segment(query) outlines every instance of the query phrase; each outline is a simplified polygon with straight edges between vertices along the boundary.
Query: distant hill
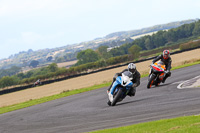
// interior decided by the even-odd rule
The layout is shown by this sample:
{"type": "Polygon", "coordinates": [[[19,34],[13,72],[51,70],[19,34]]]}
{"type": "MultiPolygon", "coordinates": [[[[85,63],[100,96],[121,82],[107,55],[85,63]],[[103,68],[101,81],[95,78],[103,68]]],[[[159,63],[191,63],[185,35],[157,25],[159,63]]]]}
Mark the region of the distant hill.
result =
{"type": "Polygon", "coordinates": [[[107,38],[111,38],[115,37],[126,38],[140,35],[145,34],[151,32],[153,32],[161,30],[165,30],[175,28],[180,26],[184,24],[188,24],[196,21],[199,19],[189,19],[191,20],[178,21],[165,24],[156,25],[151,27],[144,28],[136,30],[124,31],[112,33],[104,37],[107,38]]]}
{"type": "Polygon", "coordinates": [[[32,60],[36,60],[40,62],[40,65],[43,65],[48,64],[52,62],[63,62],[73,60],[77,59],[76,58],[76,53],[80,51],[80,50],[84,50],[89,48],[94,49],[98,48],[100,46],[105,45],[111,47],[119,46],[125,43],[129,43],[133,41],[133,40],[146,34],[150,34],[156,32],[160,30],[167,30],[169,29],[178,27],[184,24],[188,24],[196,21],[199,19],[191,19],[189,20],[188,20],[173,22],[165,24],[156,25],[151,27],[144,28],[136,30],[124,31],[116,32],[109,34],[104,37],[95,39],[90,41],[73,44],[51,49],[43,49],[35,51],[32,50],[24,51],[18,53],[10,56],[9,58],[0,60],[0,69],[5,69],[9,68],[13,66],[24,67],[24,68],[28,67],[30,63],[32,60]]]}

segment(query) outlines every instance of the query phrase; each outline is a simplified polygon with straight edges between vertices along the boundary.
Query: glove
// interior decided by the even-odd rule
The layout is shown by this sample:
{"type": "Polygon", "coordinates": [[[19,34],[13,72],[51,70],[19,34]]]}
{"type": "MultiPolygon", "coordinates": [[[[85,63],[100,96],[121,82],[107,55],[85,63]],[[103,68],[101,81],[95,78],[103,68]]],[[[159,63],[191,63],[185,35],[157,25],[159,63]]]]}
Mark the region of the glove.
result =
{"type": "Polygon", "coordinates": [[[154,64],[153,61],[151,65],[148,66],[150,67],[154,64]]]}
{"type": "Polygon", "coordinates": [[[165,72],[168,74],[171,72],[168,70],[165,72]]]}
{"type": "Polygon", "coordinates": [[[113,78],[113,80],[117,80],[116,79],[119,75],[119,73],[116,73],[113,78]]]}
{"type": "Polygon", "coordinates": [[[132,86],[133,88],[138,86],[137,85],[135,82],[132,86]]]}

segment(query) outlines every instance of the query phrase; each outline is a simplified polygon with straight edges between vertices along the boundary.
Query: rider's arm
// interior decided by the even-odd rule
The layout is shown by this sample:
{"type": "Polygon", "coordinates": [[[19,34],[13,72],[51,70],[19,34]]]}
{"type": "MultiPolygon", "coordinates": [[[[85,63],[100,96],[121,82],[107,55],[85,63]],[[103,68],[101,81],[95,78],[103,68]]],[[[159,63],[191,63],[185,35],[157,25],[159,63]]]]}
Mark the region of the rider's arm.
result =
{"type": "Polygon", "coordinates": [[[116,79],[118,76],[122,76],[122,73],[125,71],[127,71],[127,69],[123,70],[122,72],[118,73],[117,73],[114,75],[113,80],[117,80],[116,79]]]}
{"type": "Polygon", "coordinates": [[[136,84],[136,87],[140,85],[140,74],[141,73],[137,72],[135,82],[134,84],[136,84]]]}
{"type": "Polygon", "coordinates": [[[154,65],[154,63],[162,58],[162,55],[157,56],[155,59],[154,58],[152,62],[154,65]]]}
{"type": "Polygon", "coordinates": [[[171,61],[172,63],[171,57],[168,62],[167,69],[168,70],[170,71],[171,67],[171,61]]]}
{"type": "Polygon", "coordinates": [[[118,73],[118,76],[122,76],[122,73],[126,71],[128,71],[128,69],[124,69],[122,72],[118,73]]]}

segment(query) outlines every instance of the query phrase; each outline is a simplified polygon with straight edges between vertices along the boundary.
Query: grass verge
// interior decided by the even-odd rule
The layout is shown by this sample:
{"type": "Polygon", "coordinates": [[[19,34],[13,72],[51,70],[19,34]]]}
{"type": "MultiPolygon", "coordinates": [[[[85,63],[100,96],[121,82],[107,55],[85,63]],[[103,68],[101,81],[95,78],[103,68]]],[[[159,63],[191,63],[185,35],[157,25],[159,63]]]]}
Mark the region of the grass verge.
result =
{"type": "Polygon", "coordinates": [[[2,107],[0,109],[0,114],[1,114],[12,111],[24,108],[35,105],[50,101],[54,100],[68,96],[81,93],[93,90],[100,88],[102,88],[110,85],[112,83],[108,82],[103,84],[97,85],[95,85],[91,87],[79,89],[76,90],[66,91],[56,95],[45,97],[39,99],[35,99],[31,100],[21,103],[8,106],[2,107]]]}
{"type": "Polygon", "coordinates": [[[115,128],[111,129],[100,130],[92,132],[90,133],[164,133],[168,132],[173,133],[199,133],[200,131],[200,116],[186,116],[182,117],[179,117],[171,119],[166,119],[155,121],[142,123],[128,126],[115,128]]]}
{"type": "Polygon", "coordinates": [[[172,70],[178,69],[191,66],[195,65],[200,64],[200,60],[198,60],[196,61],[191,63],[187,63],[186,61],[186,64],[175,67],[172,68],[172,70]]]}
{"type": "MultiPolygon", "coordinates": [[[[104,83],[99,85],[95,85],[91,87],[85,88],[74,90],[63,92],[59,94],[51,96],[45,97],[39,99],[35,99],[31,100],[21,103],[8,106],[4,107],[1,107],[0,110],[0,114],[1,114],[12,111],[24,108],[35,105],[50,101],[64,97],[76,94],[85,92],[97,89],[104,87],[110,86],[111,82],[106,82],[108,83],[104,83]]],[[[176,67],[172,68],[172,70],[179,69],[185,67],[191,66],[193,65],[200,64],[200,61],[195,61],[197,62],[189,63],[176,67]]],[[[144,74],[140,77],[144,78],[142,77],[146,77],[148,76],[148,72],[147,74],[144,74]]]]}

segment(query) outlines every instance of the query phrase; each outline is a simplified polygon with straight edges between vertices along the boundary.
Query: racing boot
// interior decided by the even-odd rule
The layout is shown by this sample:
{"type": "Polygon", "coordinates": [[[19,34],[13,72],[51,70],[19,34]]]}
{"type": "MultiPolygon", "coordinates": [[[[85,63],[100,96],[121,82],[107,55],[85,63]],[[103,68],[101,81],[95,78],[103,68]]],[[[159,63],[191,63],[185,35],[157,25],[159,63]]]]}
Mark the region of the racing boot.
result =
{"type": "Polygon", "coordinates": [[[162,81],[163,84],[165,82],[167,78],[171,76],[171,73],[168,69],[167,72],[165,76],[162,81]]]}
{"type": "Polygon", "coordinates": [[[166,80],[169,76],[169,74],[165,74],[167,75],[163,78],[162,83],[165,83],[166,80]]]}
{"type": "Polygon", "coordinates": [[[162,83],[166,83],[165,82],[167,78],[167,76],[165,76],[162,81],[162,83]]]}

